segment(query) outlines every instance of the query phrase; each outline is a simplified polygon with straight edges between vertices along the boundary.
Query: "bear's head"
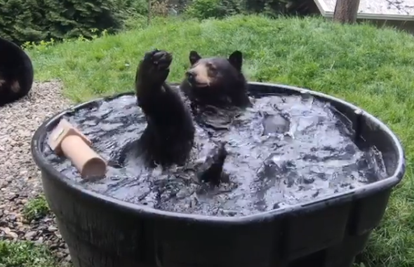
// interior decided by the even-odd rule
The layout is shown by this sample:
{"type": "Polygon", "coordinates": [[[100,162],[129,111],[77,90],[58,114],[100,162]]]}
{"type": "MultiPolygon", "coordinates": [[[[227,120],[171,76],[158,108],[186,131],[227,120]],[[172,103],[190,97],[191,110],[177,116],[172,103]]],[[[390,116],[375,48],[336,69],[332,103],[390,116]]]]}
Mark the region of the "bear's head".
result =
{"type": "Polygon", "coordinates": [[[203,58],[195,51],[191,51],[189,55],[190,67],[186,72],[186,77],[181,86],[182,92],[189,98],[191,102],[202,105],[225,106],[232,106],[245,107],[250,104],[247,94],[247,83],[242,71],[242,65],[243,57],[241,51],[235,51],[227,58],[215,57],[207,58],[203,58]]]}

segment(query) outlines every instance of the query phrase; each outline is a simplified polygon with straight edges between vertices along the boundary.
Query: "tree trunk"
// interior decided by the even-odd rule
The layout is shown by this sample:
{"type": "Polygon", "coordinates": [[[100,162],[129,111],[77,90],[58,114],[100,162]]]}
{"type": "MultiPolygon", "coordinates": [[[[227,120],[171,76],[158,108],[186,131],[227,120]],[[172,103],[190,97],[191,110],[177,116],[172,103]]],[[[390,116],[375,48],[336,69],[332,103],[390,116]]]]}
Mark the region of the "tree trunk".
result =
{"type": "Polygon", "coordinates": [[[147,4],[148,9],[147,18],[147,24],[149,27],[151,20],[151,12],[152,6],[151,4],[152,0],[146,0],[148,1],[147,4]]]}
{"type": "Polygon", "coordinates": [[[334,16],[333,17],[334,21],[337,21],[341,23],[345,23],[352,24],[356,22],[358,10],[359,8],[360,0],[337,0],[334,12],[334,16]]]}

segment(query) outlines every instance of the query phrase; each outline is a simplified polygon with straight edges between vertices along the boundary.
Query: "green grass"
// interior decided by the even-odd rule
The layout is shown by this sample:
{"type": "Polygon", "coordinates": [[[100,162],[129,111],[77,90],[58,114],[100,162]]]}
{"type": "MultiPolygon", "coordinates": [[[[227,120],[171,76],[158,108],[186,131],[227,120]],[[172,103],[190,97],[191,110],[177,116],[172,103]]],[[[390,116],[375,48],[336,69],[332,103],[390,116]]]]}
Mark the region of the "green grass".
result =
{"type": "Polygon", "coordinates": [[[408,164],[405,179],[394,191],[384,219],[378,229],[372,234],[369,244],[362,258],[366,267],[414,267],[414,183],[411,164],[414,154],[414,142],[410,142],[414,134],[414,37],[389,29],[377,29],[368,25],[344,26],[314,18],[273,20],[262,17],[237,16],[222,21],[208,20],[200,23],[196,21],[182,21],[178,19],[155,19],[152,26],[147,28],[140,26],[137,29],[114,36],[106,36],[90,42],[78,41],[64,43],[53,47],[40,46],[29,50],[35,66],[37,80],[60,78],[64,83],[66,95],[75,101],[84,101],[97,96],[109,95],[119,92],[132,91],[137,63],[145,52],[153,48],[165,49],[175,53],[169,82],[177,82],[182,79],[184,71],[188,66],[188,54],[190,50],[196,50],[203,56],[226,56],[237,49],[244,53],[244,70],[249,80],[274,82],[306,87],[342,98],[363,108],[381,119],[397,133],[404,145],[408,164]]]}
{"type": "MultiPolygon", "coordinates": [[[[0,240],[0,267],[57,267],[56,259],[49,251],[45,245],[38,245],[30,241],[8,241],[0,240]]],[[[50,211],[44,196],[40,195],[26,203],[23,210],[23,215],[26,221],[30,222],[34,220],[42,218],[47,215],[50,211]]]]}
{"type": "Polygon", "coordinates": [[[0,267],[56,267],[56,263],[55,259],[45,247],[40,245],[36,245],[32,242],[28,242],[22,241],[17,242],[1,241],[0,239],[0,267]]]}
{"type": "Polygon", "coordinates": [[[30,201],[25,204],[23,211],[23,215],[26,220],[30,222],[30,221],[42,218],[47,215],[50,211],[44,195],[40,195],[35,198],[31,199],[30,201]]]}

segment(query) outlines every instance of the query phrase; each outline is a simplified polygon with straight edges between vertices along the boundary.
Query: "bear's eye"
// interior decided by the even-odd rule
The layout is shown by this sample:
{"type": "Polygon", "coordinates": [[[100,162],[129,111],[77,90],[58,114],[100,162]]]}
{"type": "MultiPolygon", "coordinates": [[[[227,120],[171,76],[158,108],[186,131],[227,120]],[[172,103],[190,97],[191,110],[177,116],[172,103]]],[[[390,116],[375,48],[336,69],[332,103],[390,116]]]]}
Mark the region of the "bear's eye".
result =
{"type": "Polygon", "coordinates": [[[213,68],[209,68],[208,71],[209,76],[212,77],[216,77],[217,75],[217,71],[214,67],[214,70],[213,68]]]}
{"type": "Polygon", "coordinates": [[[215,65],[209,62],[208,61],[207,65],[206,65],[208,70],[209,76],[216,76],[217,72],[217,69],[215,65]]]}

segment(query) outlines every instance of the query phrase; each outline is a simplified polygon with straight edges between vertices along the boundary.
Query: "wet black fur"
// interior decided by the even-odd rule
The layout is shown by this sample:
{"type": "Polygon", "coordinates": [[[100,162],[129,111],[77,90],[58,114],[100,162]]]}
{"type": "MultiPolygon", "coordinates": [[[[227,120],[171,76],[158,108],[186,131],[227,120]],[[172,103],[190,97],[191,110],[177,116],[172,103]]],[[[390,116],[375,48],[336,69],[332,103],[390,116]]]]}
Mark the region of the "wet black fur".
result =
{"type": "Polygon", "coordinates": [[[27,95],[31,89],[33,81],[33,68],[31,60],[21,48],[14,44],[0,37],[0,80],[6,81],[0,87],[0,107],[18,100],[27,95]],[[11,90],[11,85],[16,81],[18,81],[21,89],[16,93],[11,90]]]}
{"type": "Polygon", "coordinates": [[[159,164],[163,166],[169,166],[173,164],[183,165],[188,158],[193,145],[195,130],[191,115],[178,92],[165,83],[169,73],[169,67],[172,61],[172,56],[168,53],[164,51],[155,50],[147,53],[140,63],[137,70],[135,82],[137,101],[147,119],[147,126],[139,140],[139,146],[148,164],[152,166],[159,164]]]}
{"type": "MultiPolygon", "coordinates": [[[[180,87],[183,92],[189,99],[193,105],[200,106],[209,105],[219,107],[223,107],[234,106],[244,108],[251,105],[247,91],[248,85],[242,70],[242,53],[239,51],[235,51],[227,58],[214,57],[207,59],[211,62],[213,62],[216,68],[214,74],[211,75],[217,80],[208,88],[198,88],[191,83],[188,78],[188,72],[186,77],[181,83],[180,87]]],[[[191,51],[189,57],[191,67],[203,58],[195,51],[191,51]]]]}

